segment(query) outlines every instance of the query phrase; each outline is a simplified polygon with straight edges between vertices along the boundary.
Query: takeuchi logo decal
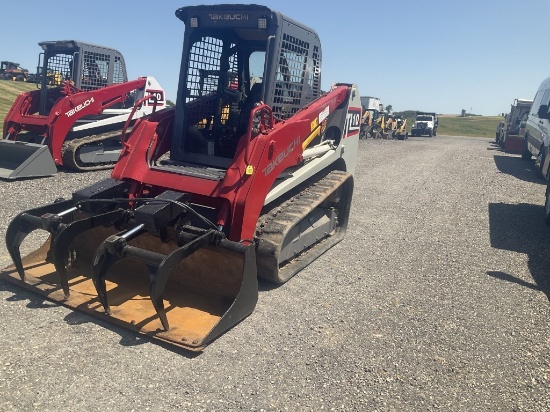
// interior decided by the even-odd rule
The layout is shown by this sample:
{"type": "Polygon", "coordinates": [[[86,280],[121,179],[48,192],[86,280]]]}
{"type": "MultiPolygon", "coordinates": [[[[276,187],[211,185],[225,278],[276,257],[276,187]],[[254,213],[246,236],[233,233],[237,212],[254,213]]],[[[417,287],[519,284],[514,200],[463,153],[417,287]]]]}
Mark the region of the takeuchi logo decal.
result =
{"type": "Polygon", "coordinates": [[[210,13],[208,14],[211,20],[228,20],[245,21],[249,20],[249,18],[248,14],[236,13],[232,14],[224,13],[225,14],[217,13],[210,13]]]}
{"type": "Polygon", "coordinates": [[[264,176],[266,176],[272,172],[279,164],[293,152],[296,147],[300,145],[300,137],[297,137],[286,147],[284,151],[280,152],[277,157],[266,166],[263,170],[264,176]]]}
{"type": "Polygon", "coordinates": [[[92,96],[91,98],[78,105],[72,109],[66,112],[65,115],[69,118],[94,102],[94,98],[92,96]]]}

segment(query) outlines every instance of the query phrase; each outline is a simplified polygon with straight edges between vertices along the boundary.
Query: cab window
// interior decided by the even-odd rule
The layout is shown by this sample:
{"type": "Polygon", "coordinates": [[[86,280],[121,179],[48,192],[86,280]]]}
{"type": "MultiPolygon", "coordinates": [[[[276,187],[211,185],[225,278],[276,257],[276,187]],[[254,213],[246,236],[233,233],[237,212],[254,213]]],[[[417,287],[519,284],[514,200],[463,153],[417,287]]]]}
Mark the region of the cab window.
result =
{"type": "Polygon", "coordinates": [[[548,90],[545,90],[541,100],[540,103],[539,108],[540,106],[541,105],[550,105],[550,89],[546,89],[548,90]]]}

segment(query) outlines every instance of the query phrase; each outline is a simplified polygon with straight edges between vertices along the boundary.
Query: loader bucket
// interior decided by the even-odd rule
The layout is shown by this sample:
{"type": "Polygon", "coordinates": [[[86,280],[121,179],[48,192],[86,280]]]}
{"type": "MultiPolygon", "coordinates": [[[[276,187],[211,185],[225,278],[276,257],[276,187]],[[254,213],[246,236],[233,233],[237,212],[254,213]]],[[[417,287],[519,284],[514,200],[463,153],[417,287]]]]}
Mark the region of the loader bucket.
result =
{"type": "Polygon", "coordinates": [[[23,281],[14,265],[3,269],[1,275],[6,279],[65,305],[173,345],[194,351],[201,351],[210,342],[246,317],[254,310],[258,296],[255,250],[253,243],[248,245],[225,240],[199,247],[179,246],[173,241],[160,240],[158,236],[145,232],[128,241],[128,252],[124,256],[105,258],[109,239],[117,237],[116,225],[102,225],[81,233],[73,238],[70,255],[77,257],[65,267],[70,293],[67,297],[59,281],[59,276],[52,261],[56,260],[50,238],[42,247],[20,260],[25,274],[23,281]],[[102,281],[104,294],[100,298],[102,281]],[[105,305],[108,300],[108,312],[105,305]],[[101,274],[102,267],[106,272],[101,274]]]}
{"type": "Polygon", "coordinates": [[[0,178],[10,180],[37,177],[51,176],[57,174],[57,169],[47,146],[38,144],[7,140],[0,140],[0,178]]]}

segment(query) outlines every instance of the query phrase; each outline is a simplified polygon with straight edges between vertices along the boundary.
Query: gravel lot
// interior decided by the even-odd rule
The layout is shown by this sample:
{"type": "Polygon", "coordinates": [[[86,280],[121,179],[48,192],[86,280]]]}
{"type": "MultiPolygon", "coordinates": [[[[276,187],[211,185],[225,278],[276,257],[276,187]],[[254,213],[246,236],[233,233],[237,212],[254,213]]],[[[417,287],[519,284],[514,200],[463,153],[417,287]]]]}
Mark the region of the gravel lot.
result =
{"type": "MultiPolygon", "coordinates": [[[[545,183],[534,175],[533,164],[498,150],[488,139],[439,136],[398,141],[361,141],[352,213],[347,238],[288,283],[278,289],[261,282],[258,306],[252,315],[198,355],[174,349],[54,304],[0,280],[0,410],[84,411],[111,410],[247,410],[428,411],[550,411],[550,337],[549,330],[550,264],[550,229],[543,224],[545,183]]],[[[0,234],[3,238],[8,223],[20,210],[52,201],[109,174],[103,172],[84,174],[59,174],[52,178],[18,182],[0,182],[1,209],[0,234]]],[[[3,242],[0,251],[0,266],[11,264],[3,242]]],[[[42,236],[34,236],[26,250],[36,247],[42,236]]]]}

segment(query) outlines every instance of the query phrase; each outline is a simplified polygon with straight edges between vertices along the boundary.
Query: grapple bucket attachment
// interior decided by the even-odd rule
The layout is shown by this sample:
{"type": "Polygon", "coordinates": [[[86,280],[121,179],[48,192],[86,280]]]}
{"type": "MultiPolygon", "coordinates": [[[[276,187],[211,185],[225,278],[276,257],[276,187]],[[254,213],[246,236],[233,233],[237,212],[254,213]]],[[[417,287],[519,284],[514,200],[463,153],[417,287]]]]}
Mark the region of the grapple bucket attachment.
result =
{"type": "Polygon", "coordinates": [[[0,140],[0,178],[10,180],[36,177],[51,176],[57,174],[57,169],[47,146],[45,145],[15,141],[5,140],[0,140]]]}
{"type": "Polygon", "coordinates": [[[21,213],[7,229],[6,242],[15,265],[2,270],[2,277],[72,308],[80,310],[157,339],[194,351],[202,350],[208,343],[249,315],[256,305],[258,294],[255,249],[253,244],[247,245],[230,241],[220,237],[216,230],[198,229],[192,232],[185,241],[177,241],[174,233],[170,233],[162,238],[140,227],[120,231],[117,222],[122,216],[115,210],[91,216],[78,211],[72,221],[58,224],[42,247],[21,259],[17,250],[23,239],[33,228],[46,228],[49,216],[69,206],[64,203],[44,209],[35,209],[33,213],[21,213]],[[40,217],[32,216],[47,212],[40,217]]]}

